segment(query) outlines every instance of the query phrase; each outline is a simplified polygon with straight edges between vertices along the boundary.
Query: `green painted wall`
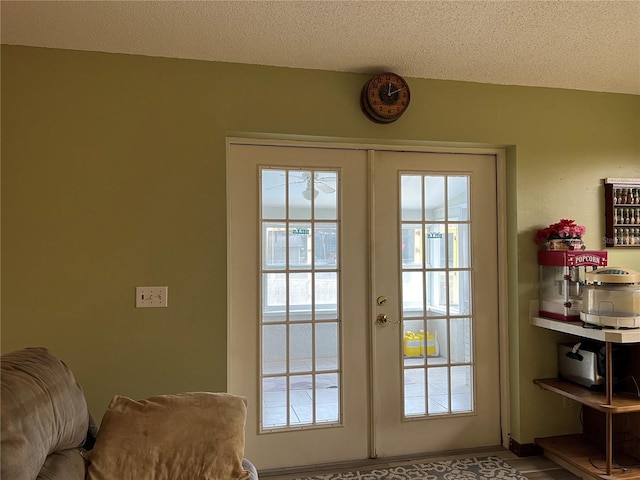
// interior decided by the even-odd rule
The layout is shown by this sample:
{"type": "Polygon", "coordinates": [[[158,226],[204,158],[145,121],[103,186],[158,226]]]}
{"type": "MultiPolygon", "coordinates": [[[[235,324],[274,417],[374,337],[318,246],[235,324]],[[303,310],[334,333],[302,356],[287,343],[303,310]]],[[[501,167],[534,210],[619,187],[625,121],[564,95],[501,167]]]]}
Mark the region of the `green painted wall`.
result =
{"type": "MultiPolygon", "coordinates": [[[[573,218],[588,228],[586,243],[591,248],[602,248],[603,224],[603,177],[640,177],[640,96],[411,79],[412,105],[402,119],[392,125],[374,125],[359,112],[359,93],[369,75],[292,69],[9,46],[2,46],[2,207],[2,304],[1,347],[3,352],[34,345],[47,346],[71,366],[85,390],[92,411],[99,420],[114,393],[137,398],[189,390],[224,390],[226,386],[226,271],[225,136],[239,132],[358,139],[375,143],[437,142],[508,146],[508,247],[511,352],[512,434],[519,443],[529,443],[537,436],[574,431],[578,428],[578,409],[563,410],[561,399],[532,385],[532,378],[555,375],[555,334],[528,325],[528,303],[537,297],[536,230],[562,218],[573,218]],[[134,309],[134,286],[169,285],[169,309],[134,309]]],[[[640,250],[610,250],[610,263],[640,269],[640,250]]]]}

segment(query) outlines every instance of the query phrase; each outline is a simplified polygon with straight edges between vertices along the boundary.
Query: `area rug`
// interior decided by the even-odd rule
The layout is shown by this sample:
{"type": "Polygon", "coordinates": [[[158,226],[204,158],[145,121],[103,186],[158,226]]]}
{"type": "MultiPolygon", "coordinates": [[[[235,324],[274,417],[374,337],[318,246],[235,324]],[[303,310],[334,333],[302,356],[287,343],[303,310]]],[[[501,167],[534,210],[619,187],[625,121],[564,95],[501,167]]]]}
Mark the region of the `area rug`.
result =
{"type": "Polygon", "coordinates": [[[527,478],[496,455],[487,457],[476,457],[445,460],[428,463],[413,464],[387,468],[382,468],[367,470],[357,470],[348,472],[316,475],[309,477],[301,477],[295,480],[491,480],[495,479],[514,480],[527,480],[527,478]]]}

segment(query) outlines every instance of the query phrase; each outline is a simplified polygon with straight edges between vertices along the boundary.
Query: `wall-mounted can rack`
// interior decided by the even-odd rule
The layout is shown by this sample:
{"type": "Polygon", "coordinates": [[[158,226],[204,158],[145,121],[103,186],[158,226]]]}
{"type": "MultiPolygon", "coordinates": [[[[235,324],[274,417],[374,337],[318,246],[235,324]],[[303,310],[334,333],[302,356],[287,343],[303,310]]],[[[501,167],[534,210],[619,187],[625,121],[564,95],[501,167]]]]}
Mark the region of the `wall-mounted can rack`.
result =
{"type": "Polygon", "coordinates": [[[605,247],[640,247],[640,179],[608,178],[605,181],[605,247]]]}

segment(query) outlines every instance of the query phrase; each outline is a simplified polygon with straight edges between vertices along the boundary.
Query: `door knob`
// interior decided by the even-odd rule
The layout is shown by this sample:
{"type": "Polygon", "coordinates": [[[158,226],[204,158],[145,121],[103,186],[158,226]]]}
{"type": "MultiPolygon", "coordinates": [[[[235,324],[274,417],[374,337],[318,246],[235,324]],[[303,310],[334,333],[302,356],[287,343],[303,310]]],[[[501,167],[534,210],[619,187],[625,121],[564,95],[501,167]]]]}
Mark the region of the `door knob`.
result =
{"type": "Polygon", "coordinates": [[[384,325],[388,322],[388,318],[386,314],[379,314],[376,318],[376,324],[380,325],[384,325]]]}

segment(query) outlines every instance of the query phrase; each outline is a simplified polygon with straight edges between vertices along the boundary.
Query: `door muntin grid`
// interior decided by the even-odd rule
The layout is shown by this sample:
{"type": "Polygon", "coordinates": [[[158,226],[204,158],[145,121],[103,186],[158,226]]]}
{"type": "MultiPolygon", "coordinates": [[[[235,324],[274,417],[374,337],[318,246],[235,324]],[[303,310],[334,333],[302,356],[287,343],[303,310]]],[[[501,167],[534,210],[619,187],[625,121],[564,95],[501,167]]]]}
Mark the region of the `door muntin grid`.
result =
{"type": "Polygon", "coordinates": [[[401,315],[403,328],[401,332],[401,347],[403,378],[403,418],[408,420],[436,416],[474,413],[474,373],[471,271],[470,177],[466,175],[430,174],[405,172],[400,174],[401,315]]]}
{"type": "Polygon", "coordinates": [[[328,427],[342,424],[341,401],[342,383],[340,350],[340,261],[339,174],[338,170],[260,167],[260,249],[261,253],[260,352],[260,433],[295,429],[328,427]]]}

